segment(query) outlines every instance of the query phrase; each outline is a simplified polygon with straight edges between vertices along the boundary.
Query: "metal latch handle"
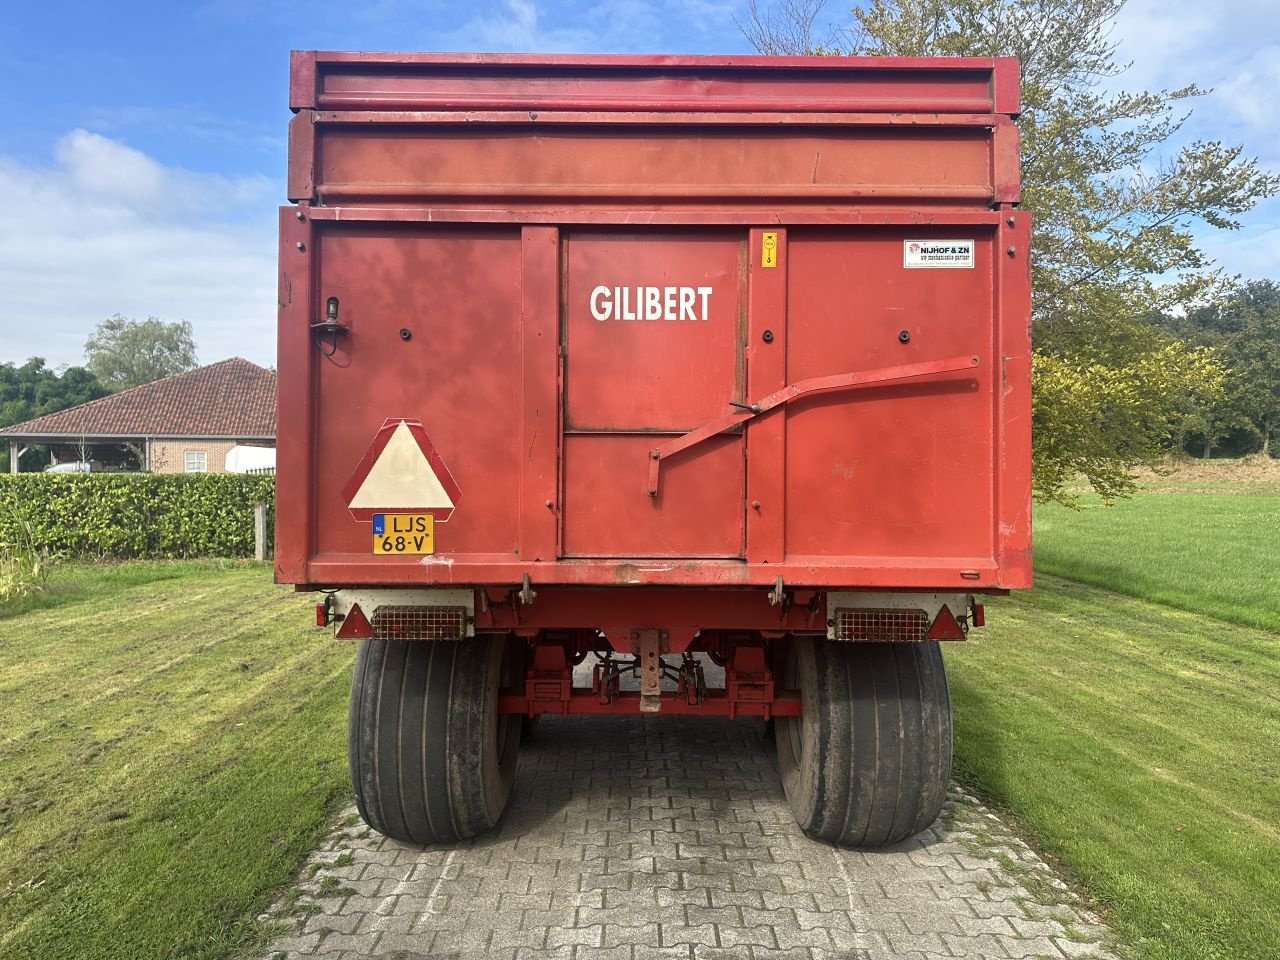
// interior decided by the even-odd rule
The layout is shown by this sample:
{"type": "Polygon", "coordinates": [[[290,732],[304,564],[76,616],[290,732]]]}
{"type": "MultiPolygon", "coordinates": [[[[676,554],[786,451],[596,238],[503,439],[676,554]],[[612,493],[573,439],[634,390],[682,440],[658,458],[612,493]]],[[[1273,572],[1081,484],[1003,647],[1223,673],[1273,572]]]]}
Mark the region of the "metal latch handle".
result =
{"type": "Polygon", "coordinates": [[[730,401],[730,405],[736,408],[735,412],[701,426],[650,451],[647,494],[651,497],[657,497],[661,461],[690,447],[716,436],[733,427],[801,396],[837,391],[972,369],[979,366],[979,356],[966,356],[809,379],[796,382],[754,403],[746,404],[730,401]]]}

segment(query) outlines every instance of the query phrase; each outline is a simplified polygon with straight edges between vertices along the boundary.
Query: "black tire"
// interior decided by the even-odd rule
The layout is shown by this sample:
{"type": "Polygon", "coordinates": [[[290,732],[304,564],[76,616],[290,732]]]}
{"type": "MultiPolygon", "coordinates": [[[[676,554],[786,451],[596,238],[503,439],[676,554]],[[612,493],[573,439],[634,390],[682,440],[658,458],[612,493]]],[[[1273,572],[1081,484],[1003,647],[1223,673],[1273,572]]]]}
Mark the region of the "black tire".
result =
{"type": "Polygon", "coordinates": [[[922,831],[936,819],[946,798],[952,763],[951,710],[942,655],[937,642],[892,644],[843,643],[799,636],[790,640],[783,675],[784,687],[801,690],[804,714],[798,718],[776,718],[775,731],[779,768],[785,792],[798,823],[808,836],[845,846],[876,847],[897,842],[922,831]]]}
{"type": "Polygon", "coordinates": [[[363,640],[357,656],[349,710],[348,755],[351,779],[360,815],[371,828],[389,837],[413,844],[453,843],[495,827],[506,804],[514,777],[521,732],[520,717],[497,713],[498,689],[516,680],[515,672],[522,660],[519,641],[505,637],[484,637],[457,641],[363,640]]]}

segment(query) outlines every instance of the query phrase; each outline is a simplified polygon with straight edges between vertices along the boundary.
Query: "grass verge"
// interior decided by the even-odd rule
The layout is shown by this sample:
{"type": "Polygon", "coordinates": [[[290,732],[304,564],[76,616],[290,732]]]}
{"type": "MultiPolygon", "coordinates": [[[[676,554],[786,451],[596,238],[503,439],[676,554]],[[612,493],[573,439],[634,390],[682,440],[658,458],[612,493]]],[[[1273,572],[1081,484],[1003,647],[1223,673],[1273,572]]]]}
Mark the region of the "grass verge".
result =
{"type": "Polygon", "coordinates": [[[1248,494],[1147,491],[1105,508],[1094,497],[1083,498],[1092,508],[1077,512],[1055,505],[1040,506],[1035,515],[1035,561],[1037,571],[1085,583],[1242,625],[1280,631],[1280,588],[1277,584],[1277,546],[1280,542],[1280,485],[1254,485],[1248,494]]]}
{"type": "Polygon", "coordinates": [[[1061,862],[1100,903],[1121,937],[1143,960],[1234,960],[1280,956],[1280,791],[1280,638],[1271,633],[1233,625],[1042,575],[1034,591],[991,604],[988,628],[966,644],[951,648],[948,660],[955,710],[958,775],[982,796],[1016,813],[1048,853],[1061,862]]]}
{"type": "Polygon", "coordinates": [[[307,626],[309,600],[270,583],[270,572],[259,564],[177,563],[59,568],[47,592],[26,598],[0,622],[0,956],[14,960],[128,960],[177,957],[214,960],[257,945],[264,932],[252,919],[285,884],[324,832],[336,798],[346,792],[343,719],[352,655],[351,647],[307,626]]]}

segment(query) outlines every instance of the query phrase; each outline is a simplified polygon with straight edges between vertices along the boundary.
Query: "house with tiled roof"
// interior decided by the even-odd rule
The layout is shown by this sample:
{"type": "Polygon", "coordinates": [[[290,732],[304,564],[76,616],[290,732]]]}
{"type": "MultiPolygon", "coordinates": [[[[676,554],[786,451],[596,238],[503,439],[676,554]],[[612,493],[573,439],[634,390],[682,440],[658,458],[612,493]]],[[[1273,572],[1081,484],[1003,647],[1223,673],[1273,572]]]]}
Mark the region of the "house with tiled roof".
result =
{"type": "Polygon", "coordinates": [[[138,469],[160,473],[191,472],[221,472],[227,469],[227,455],[236,447],[275,447],[276,374],[242,358],[230,358],[0,429],[0,442],[9,441],[11,471],[17,472],[20,456],[29,444],[48,444],[55,462],[91,461],[108,469],[138,469]]]}

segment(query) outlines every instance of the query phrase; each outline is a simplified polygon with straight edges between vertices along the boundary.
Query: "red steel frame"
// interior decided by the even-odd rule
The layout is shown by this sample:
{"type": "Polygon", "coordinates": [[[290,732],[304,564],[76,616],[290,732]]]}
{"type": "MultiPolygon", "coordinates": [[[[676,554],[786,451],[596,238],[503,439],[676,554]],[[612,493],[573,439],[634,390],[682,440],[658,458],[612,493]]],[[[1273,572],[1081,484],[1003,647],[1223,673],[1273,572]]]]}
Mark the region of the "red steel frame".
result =
{"type": "Polygon", "coordinates": [[[594,648],[588,640],[575,659],[572,642],[535,641],[523,691],[506,689],[499,692],[498,712],[534,716],[544,712],[564,716],[579,714],[601,714],[624,715],[639,712],[659,712],[670,715],[697,714],[707,716],[772,718],[800,716],[803,712],[800,691],[776,689],[778,651],[757,640],[737,643],[713,635],[698,645],[714,654],[725,670],[726,687],[706,689],[691,679],[702,669],[691,659],[692,649],[684,658],[677,690],[646,695],[642,692],[622,691],[606,682],[605,675],[612,660],[604,660],[594,668],[592,687],[577,687],[572,684],[572,664],[594,648]]]}
{"type": "MultiPolygon", "coordinates": [[[[509,586],[531,581],[547,598],[551,587],[743,587],[786,586],[947,590],[996,593],[1030,584],[1030,394],[1028,216],[1018,211],[1018,63],[1010,59],[523,56],[332,53],[293,54],[288,193],[294,204],[280,210],[279,432],[276,579],[306,588],[355,584],[509,586]],[[646,224],[747,226],[751,258],[758,257],[764,229],[776,232],[783,247],[789,226],[950,224],[993,236],[995,355],[980,361],[999,368],[992,415],[991,492],[995,522],[993,554],[940,563],[935,557],[785,557],[781,513],[746,512],[746,556],[742,559],[563,559],[553,504],[559,500],[560,437],[540,427],[533,412],[544,398],[560,395],[555,351],[560,307],[557,274],[561,230],[572,225],[646,224]],[[528,455],[520,463],[518,554],[470,554],[432,565],[316,550],[315,478],[317,347],[311,326],[320,316],[316,235],[333,224],[517,224],[521,231],[522,410],[512,414],[528,455]],[[499,185],[487,194],[473,185],[439,196],[420,184],[322,183],[325,132],[370,123],[387,125],[494,124],[530,131],[550,126],[776,127],[780,123],[826,128],[940,129],[983,134],[990,144],[987,185],[889,184],[860,189],[783,186],[763,204],[744,195],[750,184],[711,185],[675,195],[658,185],[639,184],[625,196],[606,186],[569,190],[499,185]]],[[[751,451],[777,448],[783,424],[762,416],[747,430],[747,501],[776,500],[783,482],[780,464],[751,451]]],[[[746,396],[774,403],[785,374],[778,353],[749,364],[746,396]]],[[[786,271],[776,271],[749,284],[750,317],[760,317],[786,303],[786,271]]],[[[726,428],[756,414],[726,417],[726,428]]],[[[581,609],[564,627],[587,622],[581,609]]]]}

